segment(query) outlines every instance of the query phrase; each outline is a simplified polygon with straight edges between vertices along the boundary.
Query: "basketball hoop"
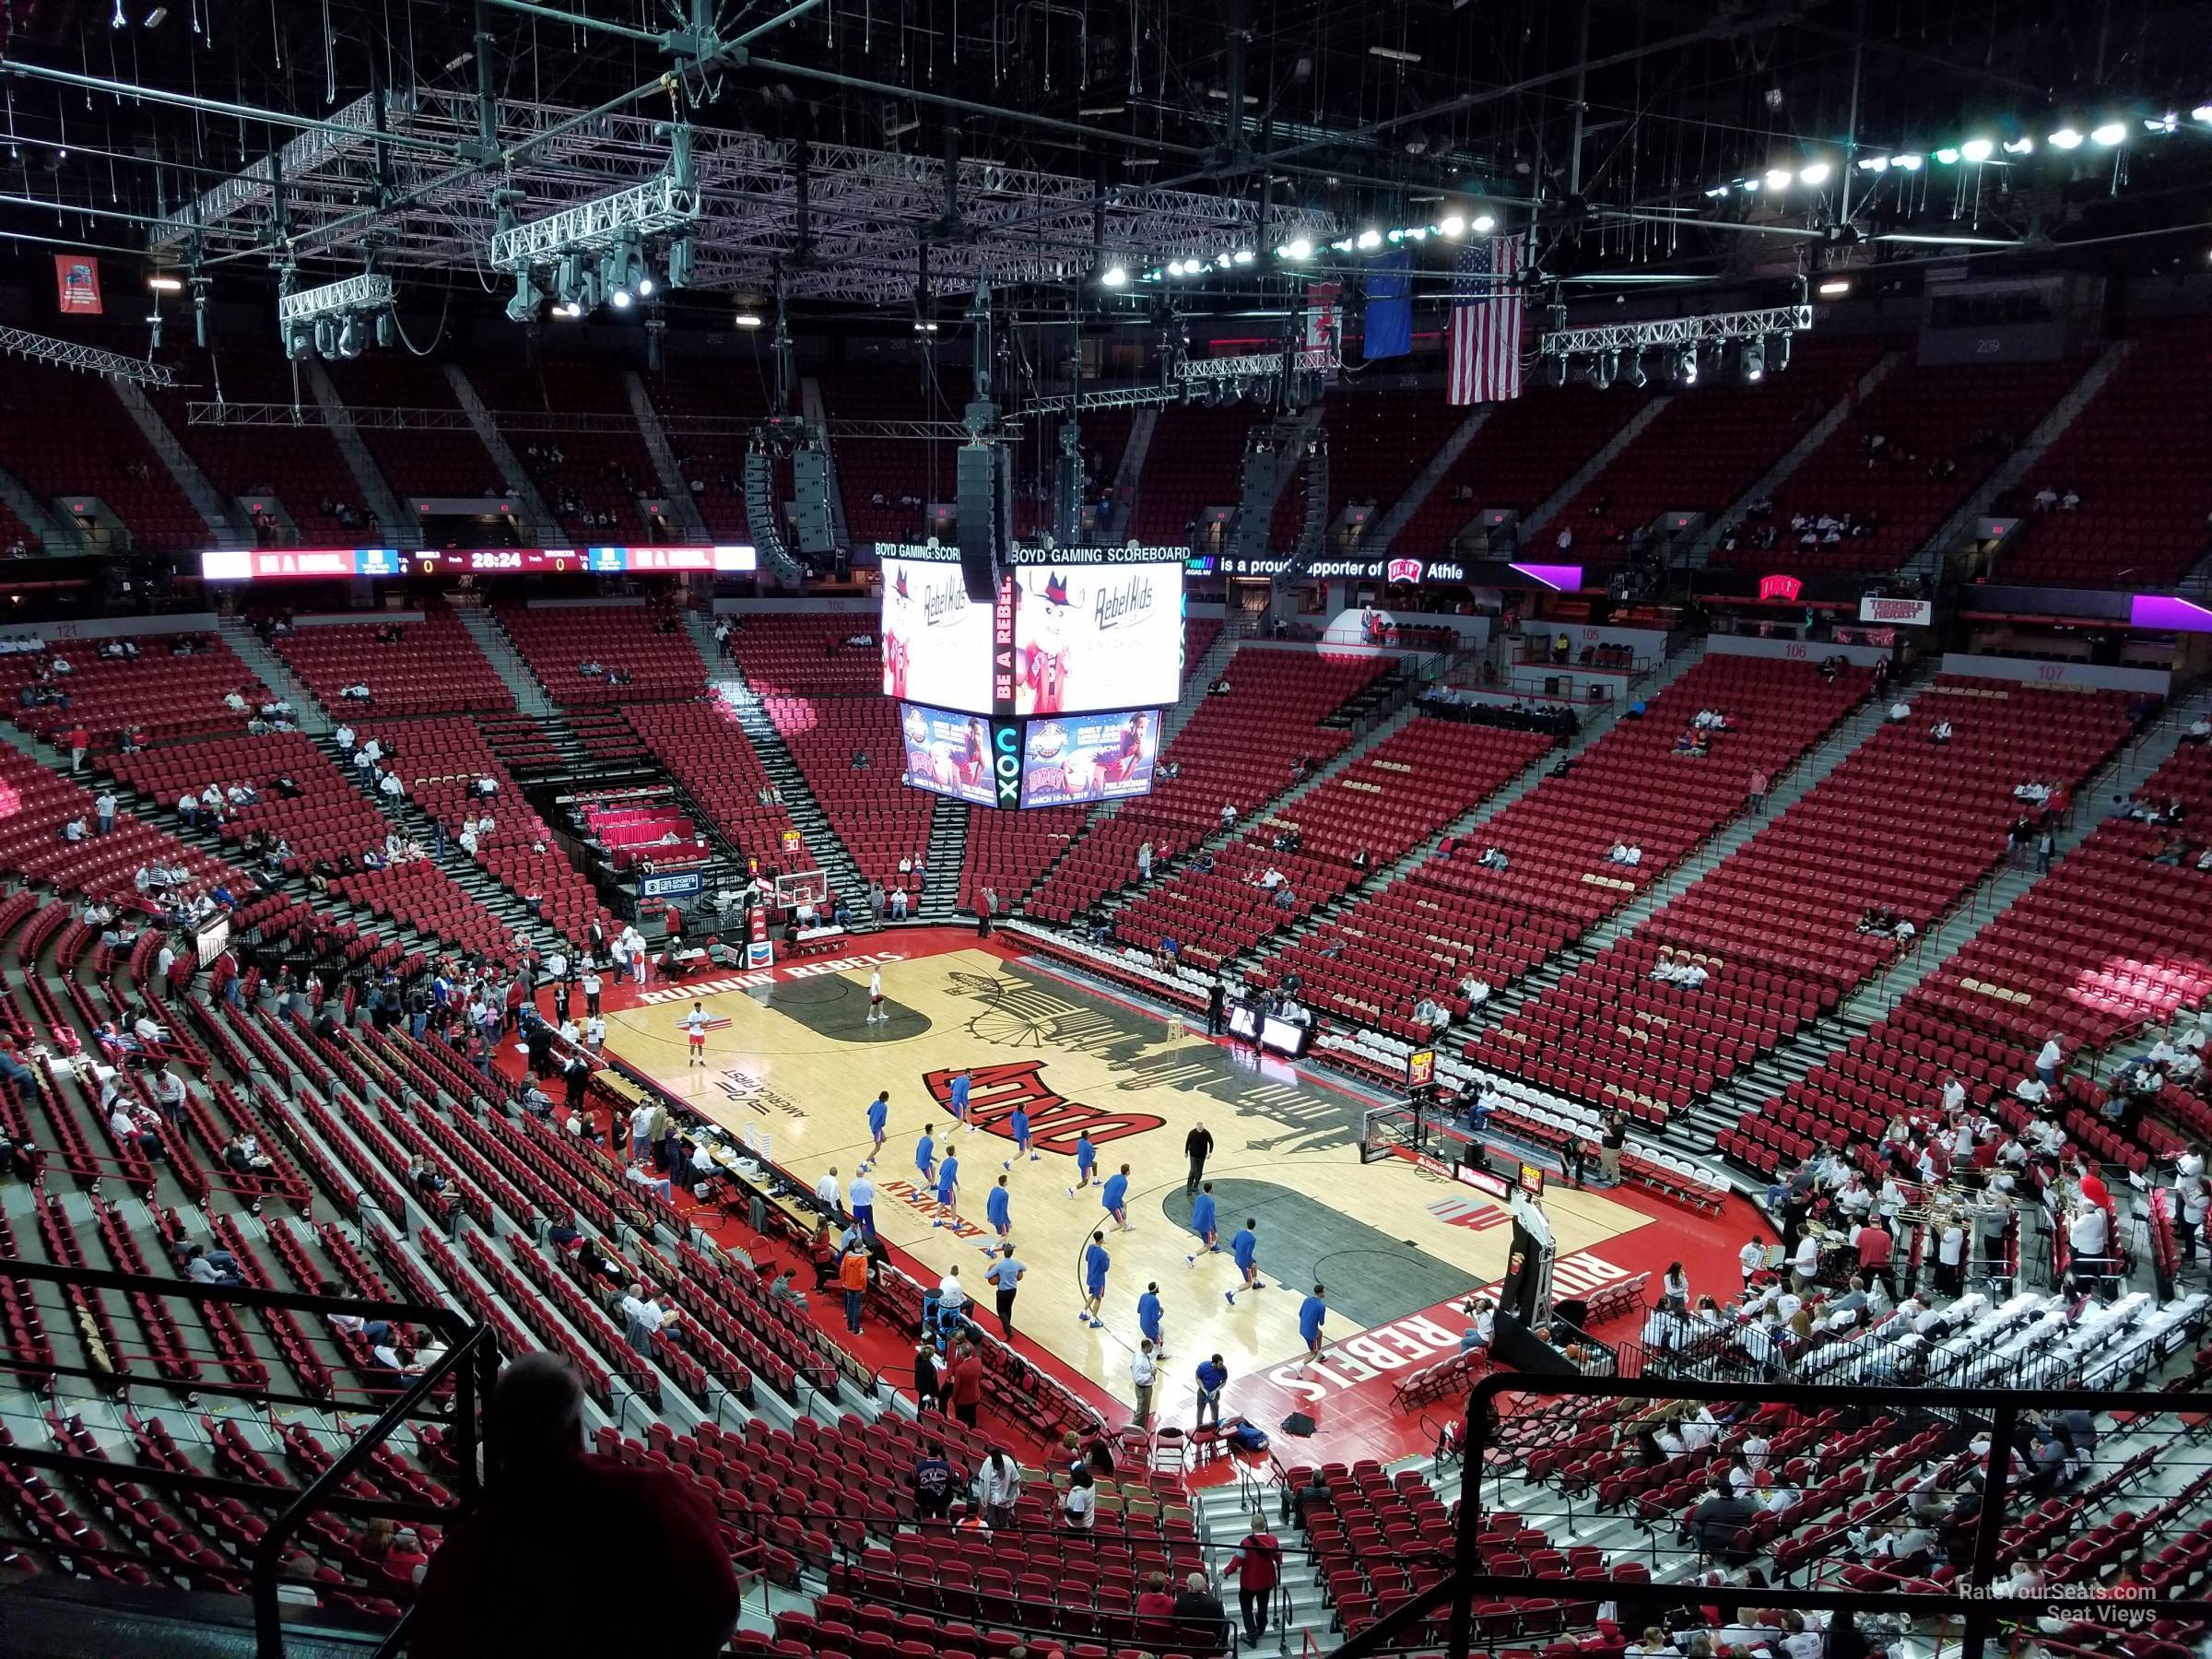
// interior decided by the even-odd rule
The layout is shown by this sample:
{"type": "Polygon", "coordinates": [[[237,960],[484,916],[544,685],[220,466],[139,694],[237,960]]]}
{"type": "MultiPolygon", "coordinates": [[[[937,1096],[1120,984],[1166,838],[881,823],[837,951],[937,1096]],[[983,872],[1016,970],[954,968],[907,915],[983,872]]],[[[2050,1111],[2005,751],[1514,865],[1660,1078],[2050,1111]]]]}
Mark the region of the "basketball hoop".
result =
{"type": "Polygon", "coordinates": [[[816,869],[779,876],[774,878],[773,889],[776,902],[780,908],[793,909],[802,903],[811,902],[818,908],[826,904],[829,897],[829,883],[825,871],[816,869]]]}

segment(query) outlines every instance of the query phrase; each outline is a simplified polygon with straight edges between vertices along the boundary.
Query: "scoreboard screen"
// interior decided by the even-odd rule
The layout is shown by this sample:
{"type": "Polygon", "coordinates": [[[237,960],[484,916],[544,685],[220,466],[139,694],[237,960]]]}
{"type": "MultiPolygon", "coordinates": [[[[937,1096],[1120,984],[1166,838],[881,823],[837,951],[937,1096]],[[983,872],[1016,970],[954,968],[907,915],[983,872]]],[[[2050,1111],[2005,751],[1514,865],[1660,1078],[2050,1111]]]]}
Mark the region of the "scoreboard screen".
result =
{"type": "Polygon", "coordinates": [[[903,780],[908,785],[988,807],[996,804],[997,793],[994,775],[991,723],[983,716],[951,712],[907,702],[900,708],[903,752],[903,780]]]}
{"type": "Polygon", "coordinates": [[[220,549],[201,553],[201,579],[210,582],[327,579],[363,579],[475,574],[682,573],[750,574],[758,570],[756,551],[751,546],[684,546],[667,547],[506,547],[402,549],[391,547],[220,549]]]}
{"type": "Polygon", "coordinates": [[[1143,706],[1167,706],[1178,700],[1182,669],[1182,565],[1179,562],[1017,566],[1016,570],[1014,711],[1021,715],[1100,712],[1143,706]]]}
{"type": "Polygon", "coordinates": [[[937,709],[988,714],[994,712],[991,687],[993,605],[970,601],[959,564],[887,557],[882,562],[882,614],[880,633],[884,695],[937,709]]]}
{"type": "Polygon", "coordinates": [[[1152,788],[1159,739],[1159,711],[1148,709],[1091,716],[1045,716],[1026,722],[1020,804],[1025,807],[1098,803],[1148,794],[1152,788]]]}

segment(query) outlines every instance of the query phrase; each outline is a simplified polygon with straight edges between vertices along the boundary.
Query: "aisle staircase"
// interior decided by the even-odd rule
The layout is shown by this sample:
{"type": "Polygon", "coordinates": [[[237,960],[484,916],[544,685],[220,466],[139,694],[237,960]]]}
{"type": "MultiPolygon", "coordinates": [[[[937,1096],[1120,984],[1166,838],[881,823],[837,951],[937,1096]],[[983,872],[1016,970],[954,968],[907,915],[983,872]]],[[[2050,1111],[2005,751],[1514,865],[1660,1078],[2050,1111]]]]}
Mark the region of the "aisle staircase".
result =
{"type": "Polygon", "coordinates": [[[334,729],[335,722],[278,654],[265,645],[246,623],[234,616],[218,619],[218,634],[227,645],[257,675],[263,684],[293,705],[295,725],[309,735],[319,735],[334,729]]]}
{"type": "Polygon", "coordinates": [[[1770,499],[1809,456],[1839,430],[1862,401],[1904,359],[1902,352],[1886,352],[1860,377],[1851,391],[1841,397],[1763,475],[1724,510],[1712,517],[1701,529],[1684,563],[1688,569],[1706,566],[1728,528],[1743,521],[1753,502],[1770,499]]]}
{"type": "Polygon", "coordinates": [[[635,371],[624,371],[623,378],[630,406],[668,504],[670,519],[679,529],[685,544],[704,545],[712,539],[689,488],[689,484],[663,428],[641,378],[635,371]]]}
{"type": "Polygon", "coordinates": [[[1941,575],[1951,552],[1968,541],[1977,520],[1986,514],[1994,502],[2020,481],[2122,365],[2134,347],[2134,341],[2122,340],[2108,344],[2071,389],[2058,401],[2021,443],[1963,501],[1904,566],[1905,573],[1920,577],[1932,585],[1941,575]]]}
{"type": "Polygon", "coordinates": [[[39,551],[50,554],[73,554],[84,551],[83,537],[73,521],[64,520],[30,492],[12,474],[0,469],[0,500],[32,535],[39,551]]]}
{"type": "Polygon", "coordinates": [[[924,922],[951,922],[958,919],[958,903],[971,806],[966,804],[939,796],[933,804],[933,816],[926,854],[930,876],[914,913],[924,922]]]}
{"type": "MultiPolygon", "coordinates": [[[[1796,1081],[1802,1080],[1890,1012],[1922,982],[2002,916],[2042,877],[2029,865],[2006,860],[1916,940],[1914,947],[1845,999],[1834,1017],[1801,1032],[1675,1116],[1661,1138],[1675,1148],[1715,1162],[1715,1136],[1796,1081]]],[[[2080,847],[2102,819],[2096,804],[2112,796],[2130,794],[2174,753],[2191,721],[2212,708],[2212,689],[2169,707],[2140,738],[2127,745],[2076,791],[2077,820],[2055,836],[2054,865],[2080,847]]],[[[1737,1171],[1732,1177],[1748,1189],[1756,1183],[1737,1171]]]]}
{"type": "Polygon", "coordinates": [[[559,523],[539,493],[532,478],[462,369],[457,364],[446,363],[442,370],[468,422],[495,463],[534,545],[560,545],[559,523]]]}
{"type": "MultiPolygon", "coordinates": [[[[745,679],[735,662],[721,659],[712,636],[712,618],[686,611],[685,628],[719,696],[744,731],[771,782],[780,791],[785,810],[827,877],[832,892],[847,901],[855,932],[878,924],[868,904],[867,885],[848,851],[830,823],[803,772],[760,699],[745,679]]],[[[933,822],[931,862],[935,863],[935,829],[933,822]]],[[[956,853],[951,868],[957,872],[959,861],[956,853]]]]}
{"type": "Polygon", "coordinates": [[[1394,538],[1425,503],[1438,483],[1455,464],[1487,421],[1494,406],[1480,404],[1471,410],[1397,499],[1367,530],[1361,544],[1378,557],[1386,557],[1392,550],[1394,538]]]}
{"type": "Polygon", "coordinates": [[[317,405],[324,413],[326,425],[369,511],[374,514],[385,538],[395,547],[411,550],[422,546],[419,524],[414,512],[393,492],[359,434],[352,416],[319,359],[311,355],[304,361],[307,378],[317,405]]]}
{"type": "Polygon", "coordinates": [[[109,383],[133,422],[157,454],[206,524],[218,547],[231,550],[253,547],[253,537],[236,524],[222,499],[169,429],[140,386],[129,381],[109,380],[109,383]]]}
{"type": "Polygon", "coordinates": [[[1606,444],[1593,455],[1549,497],[1521,520],[1519,527],[1520,547],[1524,557],[1540,557],[1536,537],[1579,492],[1664,412],[1672,401],[1670,394],[1652,396],[1606,444]]]}

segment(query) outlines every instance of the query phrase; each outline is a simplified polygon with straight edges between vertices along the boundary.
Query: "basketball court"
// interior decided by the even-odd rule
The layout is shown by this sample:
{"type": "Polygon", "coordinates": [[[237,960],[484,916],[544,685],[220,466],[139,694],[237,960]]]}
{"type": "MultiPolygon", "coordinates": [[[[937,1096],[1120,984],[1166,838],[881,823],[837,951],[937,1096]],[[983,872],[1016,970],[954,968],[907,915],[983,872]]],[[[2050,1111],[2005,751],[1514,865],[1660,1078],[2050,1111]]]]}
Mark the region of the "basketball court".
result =
{"type": "MultiPolygon", "coordinates": [[[[891,1094],[875,1214],[884,1242],[932,1282],[954,1265],[988,1316],[986,1194],[1006,1175],[1017,1254],[1026,1265],[1014,1326],[1095,1400],[1130,1402],[1138,1294],[1158,1283],[1169,1353],[1154,1404],[1162,1421],[1191,1421],[1195,1363],[1218,1352],[1233,1376],[1225,1402],[1269,1428],[1293,1407],[1362,1442],[1361,1454],[1391,1454],[1392,1382],[1457,1350],[1464,1297],[1503,1276],[1512,1230],[1504,1205],[1390,1159],[1359,1162],[1359,1115],[1373,1099],[1315,1079],[1309,1071],[1209,1040],[995,943],[938,931],[893,934],[867,959],[781,967],[656,989],[608,1016],[608,1048],[810,1186],[832,1166],[846,1186],[871,1149],[865,1111],[879,1088],[891,1094]],[[1194,1264],[1184,1138],[1201,1122],[1216,1143],[1205,1171],[1218,1204],[1221,1252],[1194,1264]],[[1088,1132],[1102,1176],[1130,1166],[1125,1233],[1102,1210],[1099,1184],[1074,1194],[1077,1134],[1088,1132]],[[1080,1256],[1100,1227],[1112,1260],[1100,1331],[1080,1318],[1080,1256]],[[924,1130],[959,1162],[957,1215],[946,1216],[915,1164],[924,1130]],[[1327,1286],[1326,1355],[1300,1378],[1297,1307],[1313,1283],[1327,1286]],[[1262,1291],[1241,1291],[1229,1240],[1248,1218],[1255,1221],[1262,1291]],[[683,1019],[696,999],[718,1022],[706,1032],[705,1066],[689,1065],[683,1019]],[[971,1125],[960,1127],[947,1102],[959,1069],[971,1071],[971,1125]],[[1018,1158],[1006,1122],[1018,1103],[1031,1119],[1034,1159],[1018,1158]],[[881,971],[886,1018],[868,1020],[870,970],[881,971]]],[[[1735,1247],[1717,1220],[1679,1213],[1642,1195],[1551,1188],[1543,1202],[1558,1238],[1559,1293],[1583,1293],[1674,1259],[1726,1260],[1735,1247]]]]}

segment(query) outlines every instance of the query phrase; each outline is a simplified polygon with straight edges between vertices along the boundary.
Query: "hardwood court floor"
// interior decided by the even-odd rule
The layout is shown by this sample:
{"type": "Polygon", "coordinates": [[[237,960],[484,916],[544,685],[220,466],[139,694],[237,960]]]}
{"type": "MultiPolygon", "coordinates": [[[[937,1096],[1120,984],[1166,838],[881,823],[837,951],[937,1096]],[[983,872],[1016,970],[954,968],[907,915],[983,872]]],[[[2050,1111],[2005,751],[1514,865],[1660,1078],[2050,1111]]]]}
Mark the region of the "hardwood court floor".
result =
{"type": "MultiPolygon", "coordinates": [[[[880,1088],[891,1091],[886,1148],[877,1168],[878,1228],[887,1242],[936,1277],[955,1264],[983,1306],[987,1191],[1006,1174],[1014,1241],[1028,1270],[1015,1311],[1015,1327],[1108,1395],[1129,1401],[1138,1294],[1159,1283],[1170,1354],[1155,1405],[1164,1420],[1189,1422],[1191,1366],[1217,1351],[1241,1381],[1272,1374],[1280,1401],[1312,1403],[1442,1355],[1460,1330],[1450,1304],[1502,1275],[1512,1230],[1502,1209],[1469,1189],[1426,1180],[1402,1160],[1357,1161],[1360,1100],[1077,985],[996,947],[969,942],[882,964],[887,1021],[867,1022],[867,968],[809,973],[805,964],[779,969],[771,982],[706,992],[697,999],[729,1023],[707,1033],[707,1067],[688,1066],[682,1026],[695,994],[685,987],[657,992],[652,1005],[609,1009],[608,1047],[810,1185],[833,1165],[846,1186],[870,1147],[865,1108],[880,1088]],[[1201,1121],[1216,1141],[1206,1171],[1219,1206],[1221,1253],[1191,1265],[1184,1137],[1201,1121]],[[1104,1174],[1129,1163],[1128,1232],[1112,1230],[1095,1185],[1070,1197],[1077,1132],[1088,1128],[1104,1174]],[[1292,1379],[1299,1302],[1315,1281],[1328,1286],[1327,1355],[1310,1379],[1292,1379]],[[958,1218],[946,1223],[914,1166],[923,1130],[959,1160],[958,1218]],[[1100,1332],[1079,1320],[1079,1259],[1093,1229],[1104,1226],[1112,1262],[1100,1332]],[[1256,1218],[1262,1292],[1223,1296],[1238,1283],[1229,1240],[1247,1217],[1256,1218]],[[972,1068],[971,1125],[959,1127],[943,1100],[959,1067],[972,1068]],[[1006,1121],[1018,1100],[1030,1112],[1037,1160],[1017,1160],[1006,1121]]],[[[1555,1188],[1545,1198],[1563,1263],[1595,1285],[1681,1250],[1672,1217],[1610,1195],[1555,1188]]]]}

